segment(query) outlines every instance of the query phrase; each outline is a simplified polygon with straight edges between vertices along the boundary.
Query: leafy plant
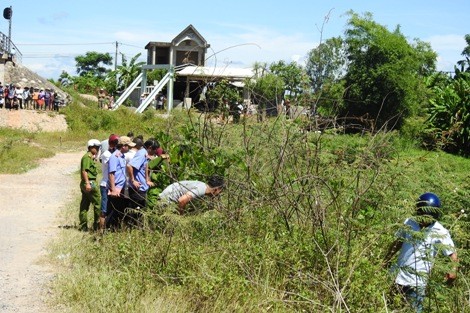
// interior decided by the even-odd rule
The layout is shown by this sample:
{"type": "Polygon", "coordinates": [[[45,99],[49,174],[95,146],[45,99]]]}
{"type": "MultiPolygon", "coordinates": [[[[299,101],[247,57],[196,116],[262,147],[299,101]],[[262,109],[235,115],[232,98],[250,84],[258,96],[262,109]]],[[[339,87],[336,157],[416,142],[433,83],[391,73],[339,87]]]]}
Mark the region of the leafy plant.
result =
{"type": "Polygon", "coordinates": [[[458,152],[469,155],[470,151],[470,73],[464,72],[454,78],[448,84],[442,85],[437,85],[432,88],[433,95],[430,100],[429,115],[429,127],[433,129],[437,140],[442,143],[443,148],[448,151],[454,152],[458,152]]]}

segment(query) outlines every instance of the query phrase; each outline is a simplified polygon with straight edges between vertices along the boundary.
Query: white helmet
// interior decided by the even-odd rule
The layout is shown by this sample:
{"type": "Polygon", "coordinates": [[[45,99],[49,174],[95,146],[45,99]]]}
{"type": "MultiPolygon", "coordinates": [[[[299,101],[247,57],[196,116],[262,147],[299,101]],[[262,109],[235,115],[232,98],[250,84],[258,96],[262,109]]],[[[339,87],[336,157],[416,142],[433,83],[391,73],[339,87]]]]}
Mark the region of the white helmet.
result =
{"type": "Polygon", "coordinates": [[[99,147],[101,146],[101,142],[99,140],[95,139],[90,139],[87,143],[87,147],[92,147],[94,146],[99,147]]]}

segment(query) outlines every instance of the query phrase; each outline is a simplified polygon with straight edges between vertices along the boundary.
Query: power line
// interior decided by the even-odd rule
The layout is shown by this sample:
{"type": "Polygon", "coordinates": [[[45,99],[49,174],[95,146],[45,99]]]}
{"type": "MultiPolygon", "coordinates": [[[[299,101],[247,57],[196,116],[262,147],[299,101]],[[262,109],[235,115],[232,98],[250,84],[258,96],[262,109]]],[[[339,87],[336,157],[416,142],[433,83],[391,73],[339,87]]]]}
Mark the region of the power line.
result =
{"type": "MultiPolygon", "coordinates": [[[[17,46],[68,46],[87,45],[114,45],[117,43],[115,42],[99,42],[95,43],[18,43],[17,46]]],[[[120,42],[116,42],[120,45],[137,48],[140,49],[144,50],[145,48],[144,47],[120,42]]]]}
{"type": "Polygon", "coordinates": [[[122,43],[118,43],[121,45],[126,46],[133,47],[141,49],[146,49],[143,47],[134,45],[122,43]]]}
{"type": "MultiPolygon", "coordinates": [[[[58,54],[48,53],[41,54],[35,53],[31,53],[33,54],[22,54],[22,58],[24,59],[39,58],[70,58],[75,57],[81,55],[85,55],[82,53],[56,53],[58,54]]],[[[110,54],[114,52],[102,52],[104,53],[108,53],[110,54]]]]}
{"type": "Polygon", "coordinates": [[[102,45],[115,44],[115,42],[102,42],[100,43],[19,43],[15,44],[18,46],[22,45],[20,46],[65,46],[84,45],[102,45]]]}
{"type": "Polygon", "coordinates": [[[80,54],[75,54],[73,55],[45,55],[37,56],[31,55],[33,56],[23,55],[22,58],[25,59],[37,59],[44,58],[42,59],[57,58],[72,58],[77,56],[80,54]]]}

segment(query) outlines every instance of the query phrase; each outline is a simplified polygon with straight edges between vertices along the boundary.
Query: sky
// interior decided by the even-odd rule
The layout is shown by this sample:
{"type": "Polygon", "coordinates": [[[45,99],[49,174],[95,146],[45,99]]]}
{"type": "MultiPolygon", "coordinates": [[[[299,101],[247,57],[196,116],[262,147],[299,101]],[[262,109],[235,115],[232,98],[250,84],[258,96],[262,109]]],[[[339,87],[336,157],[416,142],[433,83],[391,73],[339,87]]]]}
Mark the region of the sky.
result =
{"type": "MultiPolygon", "coordinates": [[[[1,2],[4,7],[12,7],[13,13],[11,21],[11,39],[22,55],[22,64],[45,78],[57,79],[62,71],[76,76],[75,57],[88,51],[107,52],[113,56],[124,54],[128,60],[137,54],[142,52],[142,60],[146,59],[145,45],[151,41],[169,42],[191,23],[210,45],[207,55],[206,65],[248,68],[257,62],[295,61],[304,66],[309,51],[326,39],[344,35],[348,18],[346,13],[350,10],[360,14],[370,11],[375,22],[385,26],[392,31],[399,25],[402,33],[411,41],[416,38],[429,43],[438,54],[437,70],[452,71],[457,61],[463,59],[461,53],[466,45],[464,35],[470,33],[470,0],[443,1],[439,0],[376,0],[372,1],[362,0],[299,0],[271,1],[247,0],[226,1],[222,0],[174,1],[142,0],[138,1],[108,0],[9,0],[1,2]]],[[[0,32],[8,36],[10,31],[10,22],[0,17],[0,32]]]]}

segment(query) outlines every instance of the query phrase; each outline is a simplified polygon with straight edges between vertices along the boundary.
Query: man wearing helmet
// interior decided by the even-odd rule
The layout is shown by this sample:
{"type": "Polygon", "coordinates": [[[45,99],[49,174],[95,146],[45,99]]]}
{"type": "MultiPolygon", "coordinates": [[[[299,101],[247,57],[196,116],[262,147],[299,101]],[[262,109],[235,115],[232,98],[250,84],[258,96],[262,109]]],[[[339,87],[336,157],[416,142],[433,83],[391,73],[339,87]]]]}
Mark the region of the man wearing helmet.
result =
{"type": "Polygon", "coordinates": [[[100,213],[100,191],[96,182],[97,174],[97,168],[95,162],[95,160],[101,142],[96,139],[92,139],[87,142],[88,150],[82,158],[81,161],[81,165],[80,169],[81,177],[80,187],[82,196],[80,204],[79,217],[79,230],[84,231],[88,230],[87,223],[87,215],[90,204],[92,204],[93,208],[94,218],[93,229],[96,230],[98,229],[100,213]]]}
{"type": "Polygon", "coordinates": [[[395,280],[395,284],[397,288],[406,298],[417,312],[421,312],[423,308],[423,303],[427,281],[433,264],[434,259],[438,252],[450,257],[454,265],[452,271],[446,274],[446,281],[451,284],[456,278],[458,259],[454,244],[452,240],[449,232],[438,220],[441,215],[441,202],[437,195],[428,192],[421,195],[416,202],[417,211],[415,217],[406,219],[404,223],[405,227],[396,233],[398,238],[390,248],[386,258],[386,264],[388,264],[395,253],[400,251],[396,265],[392,268],[397,275],[395,280]]]}

